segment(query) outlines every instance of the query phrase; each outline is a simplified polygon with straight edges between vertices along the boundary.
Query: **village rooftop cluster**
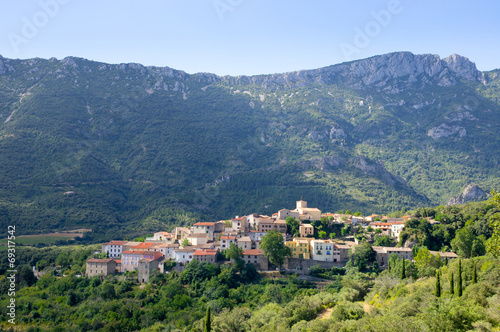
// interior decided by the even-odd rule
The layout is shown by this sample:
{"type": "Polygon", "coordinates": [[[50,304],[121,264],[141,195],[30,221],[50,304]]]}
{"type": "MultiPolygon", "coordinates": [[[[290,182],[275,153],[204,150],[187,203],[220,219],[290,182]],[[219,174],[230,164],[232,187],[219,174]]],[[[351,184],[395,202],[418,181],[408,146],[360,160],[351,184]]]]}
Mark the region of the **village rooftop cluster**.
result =
{"type": "MultiPolygon", "coordinates": [[[[318,265],[325,268],[345,266],[349,259],[348,251],[359,243],[355,237],[350,237],[353,241],[334,239],[314,239],[315,230],[311,221],[327,217],[330,223],[343,224],[343,227],[360,227],[390,236],[398,241],[406,221],[414,216],[404,216],[400,218],[389,218],[385,216],[373,215],[366,217],[341,214],[322,214],[319,209],[307,207],[307,202],[301,199],[297,202],[295,210],[282,209],[270,216],[251,214],[224,221],[210,222],[197,222],[191,227],[177,227],[171,232],[160,231],[140,242],[122,241],[115,240],[102,244],[102,252],[107,258],[93,258],[86,261],[86,276],[106,275],[137,271],[139,282],[148,282],[150,276],[155,272],[165,273],[165,261],[175,262],[179,270],[193,260],[212,263],[221,263],[218,253],[223,252],[233,244],[242,249],[242,258],[245,263],[254,265],[258,271],[270,270],[269,260],[259,248],[262,238],[269,232],[275,230],[282,234],[286,246],[290,247],[292,255],[285,262],[285,269],[297,272],[318,265]],[[292,234],[287,234],[287,217],[299,220],[299,237],[292,237],[292,234]]],[[[412,259],[412,249],[403,247],[384,247],[374,246],[377,264],[382,268],[387,265],[390,254],[397,254],[400,259],[412,259]]],[[[442,259],[458,258],[454,252],[439,252],[442,259]]],[[[431,252],[435,256],[438,252],[431,252]]]]}

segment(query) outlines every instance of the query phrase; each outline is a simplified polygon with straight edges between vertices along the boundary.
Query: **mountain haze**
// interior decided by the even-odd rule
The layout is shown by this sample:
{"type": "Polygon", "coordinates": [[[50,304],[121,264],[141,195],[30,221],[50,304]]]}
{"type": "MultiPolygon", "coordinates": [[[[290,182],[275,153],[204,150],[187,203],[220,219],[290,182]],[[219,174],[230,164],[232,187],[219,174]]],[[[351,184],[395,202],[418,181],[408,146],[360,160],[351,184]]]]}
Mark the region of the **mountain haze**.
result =
{"type": "Polygon", "coordinates": [[[403,208],[447,203],[473,181],[486,191],[499,187],[500,71],[479,72],[473,62],[457,54],[441,59],[436,55],[416,55],[406,52],[398,52],[322,68],[281,74],[231,77],[204,73],[190,74],[166,67],[146,67],[139,64],[105,64],[75,57],[19,60],[0,58],[0,218],[2,225],[15,221],[21,234],[84,227],[116,237],[142,230],[165,228],[203,218],[229,218],[237,214],[272,213],[284,207],[291,208],[300,196],[322,210],[346,209],[381,213],[403,208]]]}

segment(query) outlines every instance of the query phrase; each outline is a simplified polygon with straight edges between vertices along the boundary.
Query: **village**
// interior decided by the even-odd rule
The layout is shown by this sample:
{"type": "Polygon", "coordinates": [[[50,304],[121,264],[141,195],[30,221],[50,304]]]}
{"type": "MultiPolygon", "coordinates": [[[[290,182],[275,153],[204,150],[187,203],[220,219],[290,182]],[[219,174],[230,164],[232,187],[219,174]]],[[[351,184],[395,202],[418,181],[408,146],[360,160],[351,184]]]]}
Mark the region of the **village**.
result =
{"type": "MultiPolygon", "coordinates": [[[[160,231],[140,242],[114,240],[103,244],[101,255],[107,258],[91,258],[86,261],[86,275],[90,277],[137,271],[139,282],[146,283],[153,273],[166,273],[165,265],[174,266],[176,270],[182,270],[184,266],[193,260],[211,263],[224,263],[220,254],[233,244],[242,250],[241,258],[245,263],[254,265],[258,271],[276,270],[259,247],[262,239],[267,233],[275,230],[283,236],[284,244],[290,248],[291,255],[285,259],[284,269],[290,272],[307,274],[311,267],[318,266],[323,268],[344,267],[349,260],[349,251],[359,244],[359,237],[349,236],[336,237],[336,233],[330,233],[330,238],[326,239],[326,232],[315,232],[315,227],[310,223],[322,219],[333,225],[346,229],[351,233],[362,231],[374,234],[386,235],[397,242],[405,226],[405,222],[414,216],[409,215],[398,218],[390,218],[386,216],[372,215],[365,217],[358,215],[323,213],[318,209],[309,207],[303,199],[297,201],[295,210],[282,209],[270,216],[255,214],[244,216],[237,216],[233,219],[213,222],[197,222],[191,227],[177,227],[171,232],[160,231]],[[288,232],[287,220],[297,221],[299,237],[288,232]]],[[[408,247],[382,246],[373,246],[379,268],[386,268],[391,254],[396,254],[401,259],[413,260],[412,249],[408,247]]],[[[453,259],[458,257],[454,252],[429,252],[434,255],[438,255],[443,259],[453,259]]]]}

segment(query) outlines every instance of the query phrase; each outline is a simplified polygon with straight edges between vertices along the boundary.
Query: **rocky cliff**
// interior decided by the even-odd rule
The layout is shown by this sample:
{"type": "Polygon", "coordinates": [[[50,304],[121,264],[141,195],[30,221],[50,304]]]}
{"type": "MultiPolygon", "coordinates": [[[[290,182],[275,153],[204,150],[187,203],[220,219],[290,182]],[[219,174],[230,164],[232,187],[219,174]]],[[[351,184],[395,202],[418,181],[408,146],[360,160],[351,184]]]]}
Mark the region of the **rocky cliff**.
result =
{"type": "Polygon", "coordinates": [[[478,185],[474,184],[469,184],[464,190],[458,197],[452,197],[448,203],[447,205],[453,205],[464,204],[468,202],[475,201],[479,201],[483,200],[488,196],[486,192],[481,189],[478,185]]]}

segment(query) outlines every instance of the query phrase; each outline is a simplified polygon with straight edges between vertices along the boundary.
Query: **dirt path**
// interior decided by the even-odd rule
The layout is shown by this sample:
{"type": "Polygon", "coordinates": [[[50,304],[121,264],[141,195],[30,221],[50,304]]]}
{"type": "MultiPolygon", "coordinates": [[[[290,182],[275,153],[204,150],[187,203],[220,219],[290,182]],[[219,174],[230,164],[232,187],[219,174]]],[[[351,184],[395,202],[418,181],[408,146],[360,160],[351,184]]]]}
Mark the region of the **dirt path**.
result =
{"type": "Polygon", "coordinates": [[[333,308],[326,308],[319,313],[317,317],[319,319],[327,319],[331,317],[331,314],[333,310],[333,308]]]}

